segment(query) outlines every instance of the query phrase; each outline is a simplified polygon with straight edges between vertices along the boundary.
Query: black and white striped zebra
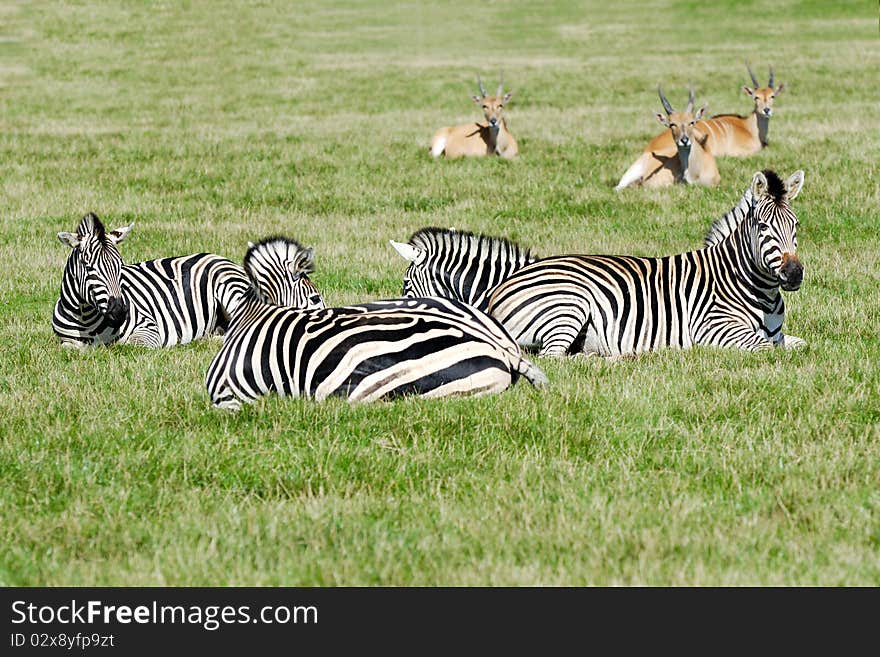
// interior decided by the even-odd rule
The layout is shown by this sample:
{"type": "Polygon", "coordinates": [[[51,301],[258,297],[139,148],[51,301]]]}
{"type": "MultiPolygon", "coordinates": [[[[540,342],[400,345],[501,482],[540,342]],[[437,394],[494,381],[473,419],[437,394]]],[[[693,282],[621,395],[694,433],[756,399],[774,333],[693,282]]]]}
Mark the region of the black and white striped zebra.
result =
{"type": "Polygon", "coordinates": [[[755,350],[778,346],[790,348],[806,344],[799,338],[783,335],[784,304],[780,290],[798,290],[804,273],[797,255],[797,218],[788,203],[800,192],[804,178],[801,170],[783,182],[774,172],[767,170],[755,174],[745,198],[748,212],[733,210],[713,225],[704,249],[661,258],[594,255],[553,256],[522,268],[493,290],[487,310],[509,330],[520,345],[538,347],[541,354],[558,356],[579,352],[609,356],[636,354],[668,346],[686,348],[695,345],[727,346],[755,350]]]}
{"type": "Polygon", "coordinates": [[[392,247],[406,260],[410,262],[403,279],[403,298],[438,296],[462,301],[482,310],[487,308],[489,295],[493,289],[515,271],[536,260],[530,251],[509,240],[450,229],[428,227],[415,232],[406,244],[391,240],[392,247]]]}
{"type": "Polygon", "coordinates": [[[233,315],[223,345],[206,372],[206,386],[214,406],[235,410],[263,395],[300,396],[322,400],[333,395],[352,401],[372,401],[408,395],[437,398],[453,395],[478,395],[503,391],[521,375],[537,386],[547,382],[542,372],[522,357],[521,350],[499,323],[483,313],[459,301],[436,298],[387,300],[346,307],[308,311],[279,304],[292,295],[284,291],[291,286],[310,287],[306,274],[311,268],[311,255],[288,260],[298,265],[303,275],[295,280],[278,278],[275,270],[254,267],[255,262],[274,258],[279,249],[288,254],[301,248],[291,240],[276,240],[251,246],[243,262],[252,287],[233,315]]]}
{"type": "Polygon", "coordinates": [[[131,229],[130,225],[108,232],[97,216],[91,212],[83,217],[75,233],[58,232],[59,241],[72,248],[64,270],[60,296],[55,306],[52,325],[63,346],[79,347],[123,343],[154,347],[182,344],[223,330],[228,322],[229,315],[249,285],[242,267],[215,254],[201,253],[182,257],[166,258],[125,265],[117,247],[131,229]]]}

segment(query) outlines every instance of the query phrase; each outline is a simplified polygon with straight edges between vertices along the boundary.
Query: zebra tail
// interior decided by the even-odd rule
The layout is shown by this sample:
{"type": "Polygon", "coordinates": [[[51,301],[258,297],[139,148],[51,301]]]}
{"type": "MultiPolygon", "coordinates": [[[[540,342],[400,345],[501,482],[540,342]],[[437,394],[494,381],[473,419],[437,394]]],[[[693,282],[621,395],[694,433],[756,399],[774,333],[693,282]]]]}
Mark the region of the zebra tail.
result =
{"type": "Polygon", "coordinates": [[[517,369],[518,373],[525,377],[534,387],[543,387],[549,384],[549,379],[539,368],[527,360],[523,358],[519,362],[517,369]]]}

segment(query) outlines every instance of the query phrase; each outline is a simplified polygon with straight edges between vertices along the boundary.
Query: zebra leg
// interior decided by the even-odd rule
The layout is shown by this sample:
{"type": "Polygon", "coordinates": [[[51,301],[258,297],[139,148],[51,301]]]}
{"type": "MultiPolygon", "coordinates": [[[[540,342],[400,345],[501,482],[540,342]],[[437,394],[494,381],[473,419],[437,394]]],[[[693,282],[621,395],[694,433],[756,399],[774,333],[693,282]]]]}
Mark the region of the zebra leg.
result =
{"type": "Polygon", "coordinates": [[[241,400],[236,397],[232,391],[231,387],[225,384],[223,384],[211,391],[212,401],[213,405],[217,408],[232,412],[236,412],[240,410],[242,406],[241,400]]]}
{"type": "Polygon", "coordinates": [[[580,333],[582,322],[570,317],[560,317],[542,327],[538,334],[538,340],[541,345],[539,356],[564,357],[570,353],[572,345],[580,333]]]}
{"type": "Polygon", "coordinates": [[[772,348],[775,344],[770,340],[756,332],[753,327],[741,325],[731,325],[727,329],[715,333],[705,340],[698,340],[696,344],[702,344],[710,346],[729,347],[738,348],[749,351],[758,351],[772,348]]]}
{"type": "Polygon", "coordinates": [[[161,337],[157,326],[153,321],[144,319],[137,323],[137,324],[125,339],[120,341],[128,344],[152,348],[157,348],[162,346],[161,337]]]}
{"type": "Polygon", "coordinates": [[[85,350],[89,346],[87,343],[75,340],[61,339],[61,347],[66,349],[85,350]]]}

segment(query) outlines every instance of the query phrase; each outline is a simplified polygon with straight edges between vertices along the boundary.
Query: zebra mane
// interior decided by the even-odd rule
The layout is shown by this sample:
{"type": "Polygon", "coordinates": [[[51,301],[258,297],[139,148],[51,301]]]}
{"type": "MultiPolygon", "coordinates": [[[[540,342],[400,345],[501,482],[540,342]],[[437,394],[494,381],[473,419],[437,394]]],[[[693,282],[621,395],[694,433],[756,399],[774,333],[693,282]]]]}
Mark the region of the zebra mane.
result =
{"type": "Polygon", "coordinates": [[[738,203],[730,210],[715,221],[710,228],[704,239],[704,243],[705,247],[709,247],[719,243],[735,231],[740,224],[748,215],[751,209],[753,201],[753,195],[750,186],[743,193],[738,203]]]}
{"type": "Polygon", "coordinates": [[[532,255],[531,250],[505,238],[484,235],[467,231],[461,231],[451,228],[447,229],[436,227],[425,227],[413,233],[408,242],[412,245],[429,251],[437,241],[447,245],[453,249],[468,252],[478,252],[485,250],[491,253],[505,253],[511,261],[522,261],[526,263],[534,261],[536,257],[532,255]]]}
{"type": "Polygon", "coordinates": [[[779,204],[785,201],[787,196],[787,190],[783,181],[773,170],[768,169],[764,169],[763,172],[768,184],[768,193],[774,200],[778,204],[779,204]]]}
{"type": "Polygon", "coordinates": [[[82,217],[77,229],[77,235],[83,237],[86,235],[93,235],[103,243],[107,241],[106,231],[103,224],[96,214],[90,212],[82,217]]]}

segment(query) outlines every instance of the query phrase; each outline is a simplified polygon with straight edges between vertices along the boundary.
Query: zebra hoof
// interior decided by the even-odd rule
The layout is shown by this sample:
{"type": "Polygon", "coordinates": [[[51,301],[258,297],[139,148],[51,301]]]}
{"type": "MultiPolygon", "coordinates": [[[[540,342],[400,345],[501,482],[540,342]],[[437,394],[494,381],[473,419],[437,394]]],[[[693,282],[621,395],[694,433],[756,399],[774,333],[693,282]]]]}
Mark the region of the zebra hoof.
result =
{"type": "Polygon", "coordinates": [[[783,341],[783,347],[786,349],[794,349],[806,347],[807,343],[804,339],[789,335],[785,335],[783,341]]]}
{"type": "Polygon", "coordinates": [[[87,347],[86,343],[75,341],[61,340],[61,347],[65,349],[81,350],[85,350],[87,347]]]}

